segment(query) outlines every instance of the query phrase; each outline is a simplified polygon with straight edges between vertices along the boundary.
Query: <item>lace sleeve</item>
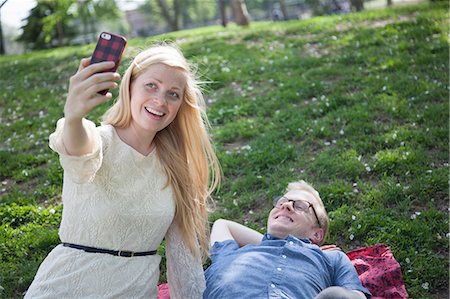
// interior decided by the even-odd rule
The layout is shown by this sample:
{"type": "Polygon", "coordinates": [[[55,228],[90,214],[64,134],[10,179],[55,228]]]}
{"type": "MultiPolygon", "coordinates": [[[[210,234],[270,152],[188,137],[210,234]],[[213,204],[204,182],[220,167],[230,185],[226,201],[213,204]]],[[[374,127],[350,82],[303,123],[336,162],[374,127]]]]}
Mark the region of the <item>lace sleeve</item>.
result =
{"type": "Polygon", "coordinates": [[[75,183],[80,183],[91,182],[101,165],[103,155],[101,150],[102,146],[102,140],[99,133],[96,129],[95,124],[89,120],[83,119],[83,125],[86,129],[88,133],[94,140],[94,148],[92,152],[81,156],[72,156],[67,153],[63,140],[64,117],[57,122],[56,131],[49,136],[49,145],[51,149],[59,154],[60,158],[60,162],[65,172],[65,175],[69,176],[75,183]]]}
{"type": "Polygon", "coordinates": [[[201,259],[202,258],[193,256],[190,251],[186,246],[182,238],[181,234],[177,225],[174,221],[169,228],[166,237],[167,276],[170,289],[170,295],[171,299],[195,299],[202,298],[205,287],[205,282],[201,259]]]}

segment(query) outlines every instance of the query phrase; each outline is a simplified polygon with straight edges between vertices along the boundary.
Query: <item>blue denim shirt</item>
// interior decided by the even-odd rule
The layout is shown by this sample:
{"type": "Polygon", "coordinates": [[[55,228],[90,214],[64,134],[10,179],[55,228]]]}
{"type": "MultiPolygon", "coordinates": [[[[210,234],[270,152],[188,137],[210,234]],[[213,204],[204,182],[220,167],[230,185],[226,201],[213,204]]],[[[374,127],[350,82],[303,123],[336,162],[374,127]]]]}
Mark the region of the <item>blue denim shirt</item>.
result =
{"type": "Polygon", "coordinates": [[[232,240],[221,242],[216,242],[211,249],[211,266],[205,271],[206,287],[203,298],[232,299],[250,298],[254,299],[263,298],[284,298],[309,299],[313,298],[322,290],[331,286],[341,286],[349,289],[363,291],[369,299],[371,293],[362,286],[355,269],[346,255],[340,251],[322,251],[318,246],[313,244],[308,239],[298,239],[290,235],[285,239],[278,239],[266,233],[259,245],[249,245],[239,248],[238,244],[232,240]]]}

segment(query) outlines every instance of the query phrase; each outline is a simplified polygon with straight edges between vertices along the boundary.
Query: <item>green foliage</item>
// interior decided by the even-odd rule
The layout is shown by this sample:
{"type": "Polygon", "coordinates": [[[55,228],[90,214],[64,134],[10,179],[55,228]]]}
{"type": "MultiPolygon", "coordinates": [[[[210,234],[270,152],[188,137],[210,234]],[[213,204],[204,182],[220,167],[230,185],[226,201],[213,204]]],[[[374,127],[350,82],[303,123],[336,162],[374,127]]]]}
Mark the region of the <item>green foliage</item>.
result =
{"type": "MultiPolygon", "coordinates": [[[[249,28],[211,26],[192,30],[180,31],[148,39],[130,39],[119,73],[123,73],[133,54],[157,40],[177,41],[188,58],[198,64],[201,77],[211,82],[205,89],[212,134],[223,169],[224,179],[221,189],[214,195],[215,208],[209,219],[227,218],[238,221],[263,232],[273,196],[282,194],[288,182],[303,179],[312,183],[318,189],[329,212],[331,224],[327,243],[336,243],[345,250],[381,243],[389,245],[400,263],[407,290],[411,298],[442,298],[448,295],[449,238],[448,231],[449,83],[448,70],[448,8],[446,4],[425,4],[343,15],[282,22],[253,22],[249,28]]],[[[40,262],[59,241],[57,231],[62,209],[60,204],[62,173],[57,156],[47,147],[48,137],[62,113],[69,77],[76,71],[80,57],[91,55],[93,45],[0,57],[0,106],[1,119],[0,126],[1,199],[0,204],[0,273],[1,297],[18,299],[30,283],[40,262]]],[[[88,116],[96,122],[110,104],[104,104],[88,116]]],[[[165,280],[165,261],[163,257],[161,281],[165,280]]],[[[164,243],[158,251],[163,255],[164,243]]]]}

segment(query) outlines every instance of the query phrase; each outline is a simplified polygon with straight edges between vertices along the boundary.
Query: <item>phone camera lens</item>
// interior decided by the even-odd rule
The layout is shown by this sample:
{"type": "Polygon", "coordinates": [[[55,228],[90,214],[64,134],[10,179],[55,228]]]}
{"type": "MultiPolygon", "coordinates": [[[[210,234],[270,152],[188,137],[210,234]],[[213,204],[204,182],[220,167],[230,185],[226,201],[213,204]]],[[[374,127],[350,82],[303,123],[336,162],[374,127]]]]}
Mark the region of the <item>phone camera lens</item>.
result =
{"type": "Polygon", "coordinates": [[[111,35],[110,35],[106,33],[102,33],[101,36],[103,39],[110,40],[111,39],[111,35]]]}

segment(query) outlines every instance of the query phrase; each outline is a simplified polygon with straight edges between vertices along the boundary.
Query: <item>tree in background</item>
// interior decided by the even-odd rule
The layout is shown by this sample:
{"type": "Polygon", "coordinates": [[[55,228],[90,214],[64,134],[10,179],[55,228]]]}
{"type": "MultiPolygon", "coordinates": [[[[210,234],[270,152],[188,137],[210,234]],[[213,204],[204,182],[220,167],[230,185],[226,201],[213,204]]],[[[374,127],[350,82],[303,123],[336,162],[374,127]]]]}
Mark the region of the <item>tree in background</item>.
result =
{"type": "Polygon", "coordinates": [[[350,0],[351,6],[353,8],[357,11],[362,11],[364,8],[364,4],[363,0],[350,0]]]}
{"type": "MultiPolygon", "coordinates": [[[[122,23],[120,21],[123,17],[115,1],[107,0],[76,0],[75,5],[71,7],[74,20],[72,25],[80,28],[79,32],[85,43],[94,42],[97,37],[98,29],[100,23],[112,20],[116,23],[122,23]],[[78,23],[81,22],[81,29],[78,23]]],[[[111,31],[123,31],[115,29],[111,31]]]]}
{"type": "Polygon", "coordinates": [[[26,19],[27,23],[22,28],[23,31],[17,40],[25,43],[26,48],[31,49],[40,49],[63,46],[71,44],[75,41],[77,36],[81,36],[85,43],[94,42],[97,35],[97,28],[99,23],[106,20],[113,20],[117,22],[121,17],[120,12],[114,0],[38,0],[35,7],[30,11],[30,15],[26,19]]]}
{"type": "Polygon", "coordinates": [[[150,32],[147,34],[157,33],[161,33],[161,31],[174,31],[191,27],[195,24],[198,25],[207,25],[209,21],[215,19],[217,12],[215,1],[193,0],[148,0],[138,8],[147,18],[154,28],[150,28],[145,32],[150,32]],[[163,26],[168,30],[162,30],[163,26]]]}
{"type": "Polygon", "coordinates": [[[179,30],[180,26],[180,16],[182,1],[178,0],[173,0],[173,5],[172,10],[169,6],[166,0],[157,0],[157,2],[161,10],[162,15],[166,21],[171,30],[171,31],[175,31],[179,30]],[[173,13],[170,12],[173,11],[173,13]]]}
{"type": "Polygon", "coordinates": [[[231,0],[231,4],[236,24],[240,25],[241,26],[248,26],[250,22],[250,17],[244,0],[231,0]]]}
{"type": "Polygon", "coordinates": [[[63,0],[59,1],[45,0],[38,0],[35,7],[31,9],[30,14],[26,19],[27,23],[21,28],[24,32],[19,36],[18,41],[24,42],[26,48],[31,49],[41,49],[65,45],[68,39],[75,36],[77,30],[69,27],[69,21],[72,16],[66,12],[74,0],[63,0]]]}
{"type": "Polygon", "coordinates": [[[227,20],[225,4],[225,0],[218,0],[219,10],[220,17],[222,26],[225,27],[227,26],[227,20]]]}
{"type": "MultiPolygon", "coordinates": [[[[5,54],[5,50],[4,43],[3,33],[1,21],[1,17],[0,20],[0,55],[1,55],[5,54]]],[[[8,0],[4,0],[4,1],[0,3],[0,13],[3,6],[8,0]]]]}

